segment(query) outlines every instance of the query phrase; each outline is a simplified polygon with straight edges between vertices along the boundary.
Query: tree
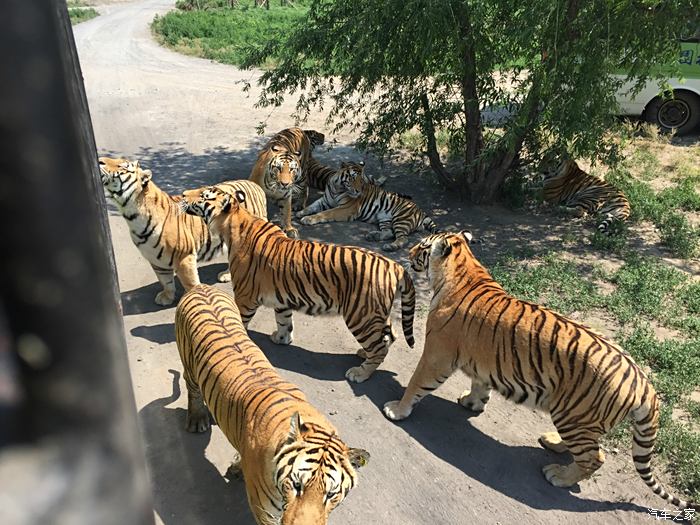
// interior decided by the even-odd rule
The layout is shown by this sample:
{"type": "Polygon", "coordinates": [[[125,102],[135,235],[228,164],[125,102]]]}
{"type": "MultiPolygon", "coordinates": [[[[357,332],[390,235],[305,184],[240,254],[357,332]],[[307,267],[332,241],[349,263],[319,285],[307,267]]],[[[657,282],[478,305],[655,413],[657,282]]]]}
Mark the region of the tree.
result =
{"type": "Polygon", "coordinates": [[[616,71],[626,71],[637,80],[636,88],[653,75],[653,65],[673,63],[679,51],[677,38],[697,21],[698,1],[604,0],[383,0],[313,0],[306,19],[282,40],[251,51],[246,65],[256,65],[273,56],[279,65],[262,75],[259,106],[279,105],[286,94],[298,92],[297,117],[304,120],[314,108],[331,103],[329,124],[360,132],[359,146],[382,153],[405,131],[420,130],[431,168],[445,185],[477,203],[492,200],[509,170],[517,163],[549,151],[613,162],[618,152],[608,134],[616,107],[615,94],[624,81],[610,75],[616,71]],[[484,108],[513,108],[513,112],[500,129],[485,128],[481,118],[484,108]],[[438,131],[446,133],[451,151],[459,153],[459,162],[446,164],[441,157],[436,138],[438,131]]]}

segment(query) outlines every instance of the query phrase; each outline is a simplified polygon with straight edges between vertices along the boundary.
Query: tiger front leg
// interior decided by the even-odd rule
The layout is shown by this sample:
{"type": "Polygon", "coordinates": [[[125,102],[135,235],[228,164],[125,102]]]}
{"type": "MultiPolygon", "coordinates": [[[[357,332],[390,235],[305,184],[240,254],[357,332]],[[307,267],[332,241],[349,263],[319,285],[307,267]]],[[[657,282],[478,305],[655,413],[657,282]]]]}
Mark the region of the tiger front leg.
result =
{"type": "Polygon", "coordinates": [[[472,380],[471,391],[466,390],[459,396],[458,403],[465,408],[474,412],[479,413],[484,411],[486,403],[489,401],[492,390],[488,383],[484,382],[478,378],[473,377],[472,380]]]}
{"type": "Polygon", "coordinates": [[[300,218],[300,223],[307,225],[311,225],[332,222],[346,222],[352,220],[354,216],[354,209],[347,207],[336,207],[338,208],[333,208],[311,215],[300,218]]]}
{"type": "Polygon", "coordinates": [[[189,254],[179,260],[176,264],[176,274],[186,291],[200,284],[197,267],[197,261],[196,254],[189,254]]]}
{"type": "Polygon", "coordinates": [[[271,334],[270,338],[275,344],[286,345],[292,344],[293,336],[292,334],[293,330],[293,320],[292,316],[293,312],[291,309],[281,308],[275,308],[275,317],[277,325],[277,330],[271,334]]]}
{"type": "Polygon", "coordinates": [[[315,201],[310,205],[304,208],[300,211],[296,213],[296,217],[300,219],[307,216],[316,214],[329,208],[324,197],[322,197],[315,201]]]}
{"type": "Polygon", "coordinates": [[[453,361],[435,351],[431,341],[426,340],[423,354],[412,376],[401,400],[391,401],[384,405],[383,412],[388,419],[395,421],[407,418],[411,413],[415,405],[427,395],[434,391],[451,376],[455,369],[453,361]]]}
{"type": "Polygon", "coordinates": [[[162,268],[151,265],[158,280],[162,286],[162,290],[156,294],[154,301],[157,305],[164,306],[170,306],[175,300],[175,291],[174,270],[170,268],[162,268]]]}
{"type": "Polygon", "coordinates": [[[297,239],[299,235],[297,230],[292,224],[291,216],[292,206],[292,197],[290,197],[277,201],[281,208],[282,218],[282,228],[287,236],[293,239],[297,239]]]}

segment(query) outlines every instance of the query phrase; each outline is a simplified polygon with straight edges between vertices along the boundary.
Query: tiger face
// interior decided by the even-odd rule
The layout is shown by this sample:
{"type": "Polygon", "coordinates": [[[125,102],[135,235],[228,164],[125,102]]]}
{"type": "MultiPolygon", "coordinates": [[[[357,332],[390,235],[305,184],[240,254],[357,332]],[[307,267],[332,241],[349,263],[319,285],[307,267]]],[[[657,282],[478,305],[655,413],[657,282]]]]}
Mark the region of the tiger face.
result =
{"type": "Polygon", "coordinates": [[[566,158],[557,163],[553,162],[545,166],[543,172],[543,177],[545,181],[556,177],[562,174],[566,173],[570,173],[578,171],[578,167],[575,161],[569,158],[566,158]]]}
{"type": "Polygon", "coordinates": [[[226,213],[231,210],[232,206],[245,202],[245,193],[239,190],[235,191],[235,200],[231,195],[220,190],[214,186],[210,186],[192,190],[186,190],[182,195],[181,208],[185,213],[201,217],[210,225],[212,220],[222,212],[226,213]]]}
{"type": "Polygon", "coordinates": [[[292,193],[294,184],[299,183],[303,178],[303,172],[301,168],[301,151],[290,152],[280,146],[274,145],[271,150],[274,157],[269,161],[266,182],[270,189],[277,193],[283,194],[286,197],[290,197],[292,193]]]}
{"type": "Polygon", "coordinates": [[[364,162],[354,163],[342,162],[340,168],[336,173],[329,181],[329,183],[337,193],[344,193],[353,198],[357,198],[361,195],[366,181],[364,171],[364,162]]]}
{"type": "Polygon", "coordinates": [[[325,524],[331,511],[340,504],[356,481],[355,469],[365,466],[369,459],[369,453],[363,449],[350,448],[334,434],[330,434],[322,428],[305,424],[297,412],[291,418],[288,438],[275,458],[277,487],[284,500],[281,525],[312,525],[325,524]]]}
{"type": "Polygon", "coordinates": [[[453,246],[459,243],[464,243],[469,244],[473,238],[471,233],[467,230],[456,233],[442,232],[430,235],[424,238],[409,251],[409,260],[411,268],[417,272],[428,271],[431,256],[436,256],[443,257],[449,254],[453,246]]]}
{"type": "Polygon", "coordinates": [[[152,174],[150,170],[142,170],[139,165],[139,161],[131,161],[121,158],[99,157],[99,164],[102,183],[105,189],[112,198],[119,204],[123,204],[142,191],[148,185],[152,178],[152,174]]]}

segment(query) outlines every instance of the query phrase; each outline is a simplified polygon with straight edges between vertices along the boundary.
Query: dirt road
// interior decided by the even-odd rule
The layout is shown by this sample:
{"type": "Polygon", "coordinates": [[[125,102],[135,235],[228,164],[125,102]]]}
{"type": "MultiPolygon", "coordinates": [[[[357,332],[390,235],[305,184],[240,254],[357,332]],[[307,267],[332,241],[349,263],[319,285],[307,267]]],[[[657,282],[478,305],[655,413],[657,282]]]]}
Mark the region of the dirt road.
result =
{"type": "MultiPolygon", "coordinates": [[[[551,428],[546,417],[495,397],[481,416],[471,419],[454,401],[469,381],[457,374],[416,409],[411,419],[398,425],[385,420],[379,409],[386,401],[399,398],[421,353],[427,301],[421,294],[416,324],[417,344],[413,351],[399,338],[380,370],[364,385],[349,384],[343,377],[346,369],[359,363],[353,352],[358,346],[340,320],[296,315],[295,344],[290,347],[275,346],[266,338],[275,325],[270,311],[262,307],[252,324],[252,336],[284,376],[302,387],[312,402],[328,415],[348,443],[371,451],[371,461],[360,473],[359,485],[331,517],[332,523],[373,525],[408,524],[636,523],[648,519],[647,506],[664,507],[634,473],[628,451],[612,454],[598,475],[571,491],[552,488],[539,473],[542,466],[559,459],[536,444],[538,434],[551,428]]],[[[253,108],[254,100],[243,93],[241,81],[255,80],[255,74],[170,52],[154,43],[148,27],[154,16],[171,8],[174,1],[152,0],[99,6],[100,16],[74,28],[100,154],[117,154],[141,159],[161,187],[172,192],[222,179],[247,177],[261,139],[254,128],[264,118],[273,132],[290,125],[291,106],[272,112],[253,108]]],[[[158,522],[168,525],[227,523],[241,525],[253,524],[241,481],[223,477],[234,452],[218,429],[195,436],[184,432],[186,398],[173,331],[174,308],[158,308],[152,301],[158,289],[153,272],[130,241],[125,221],[111,210],[110,221],[119,273],[130,364],[158,522]]],[[[442,226],[468,226],[485,241],[476,254],[488,259],[509,243],[519,243],[524,230],[545,242],[557,242],[556,227],[544,220],[528,225],[514,225],[512,215],[499,208],[463,208],[445,198],[426,181],[404,177],[387,183],[400,191],[412,193],[442,226]]],[[[370,226],[354,224],[302,229],[305,237],[365,245],[362,236],[370,226]]],[[[329,162],[346,157],[359,157],[349,147],[351,137],[336,136],[341,146],[318,155],[329,162]]],[[[212,283],[221,263],[203,268],[202,281],[212,283]]],[[[379,170],[378,163],[370,158],[369,169],[379,170]]],[[[418,288],[425,290],[425,281],[417,279],[418,288]]],[[[323,130],[321,120],[310,123],[323,130]]]]}

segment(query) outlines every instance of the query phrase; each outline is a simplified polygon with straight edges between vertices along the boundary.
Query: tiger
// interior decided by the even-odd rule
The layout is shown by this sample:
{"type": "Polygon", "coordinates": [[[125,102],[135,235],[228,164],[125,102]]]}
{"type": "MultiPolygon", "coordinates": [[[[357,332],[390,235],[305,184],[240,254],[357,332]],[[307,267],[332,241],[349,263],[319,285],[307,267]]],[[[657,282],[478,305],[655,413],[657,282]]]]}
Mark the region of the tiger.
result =
{"type": "Polygon", "coordinates": [[[297,386],[286,381],[276,372],[261,350],[248,336],[233,298],[228,294],[212,286],[200,285],[188,290],[177,306],[175,318],[176,341],[183,367],[188,396],[188,405],[185,427],[188,432],[206,432],[210,427],[209,408],[220,428],[240,456],[236,469],[242,471],[250,508],[258,524],[326,524],[331,511],[342,502],[357,481],[356,470],[368,463],[370,454],[362,449],[349,447],[340,439],[335,428],[306,398],[297,386]]]}
{"type": "Polygon", "coordinates": [[[379,225],[379,230],[371,232],[365,237],[370,241],[383,241],[395,238],[393,242],[383,244],[382,249],[390,252],[403,248],[408,242],[408,235],[420,227],[431,233],[437,231],[437,225],[415,203],[401,195],[387,191],[377,185],[368,183],[364,173],[364,163],[343,163],[336,173],[329,180],[323,196],[296,214],[301,224],[310,225],[328,222],[337,222],[358,220],[379,225]]]}
{"type": "Polygon", "coordinates": [[[217,191],[208,202],[190,201],[186,212],[206,217],[212,233],[222,237],[228,246],[232,288],[246,328],[260,305],[274,308],[277,327],[270,337],[275,344],[288,345],[293,341],[292,313],[296,310],[311,315],[341,315],[350,331],[362,347],[356,354],[365,360],[360,365],[347,370],[345,378],[358,383],[367,380],[383,361],[396,337],[393,330],[390,315],[397,290],[401,292],[402,327],[405,339],[410,347],[414,346],[413,323],[415,304],[415,289],[409,274],[401,265],[383,256],[361,248],[290,239],[276,225],[253,216],[242,206],[243,192],[232,196],[217,191]]]}
{"type": "MultiPolygon", "coordinates": [[[[336,174],[337,169],[335,169],[320,163],[315,158],[311,157],[307,171],[307,179],[309,187],[322,191],[325,191],[329,180],[336,174]]],[[[379,186],[383,186],[386,181],[386,177],[380,177],[376,179],[367,175],[365,171],[364,173],[366,182],[379,186]]],[[[359,164],[364,166],[364,162],[360,161],[359,164]]],[[[405,197],[410,199],[410,197],[406,196],[405,197]]]]}
{"type": "MultiPolygon", "coordinates": [[[[171,305],[175,299],[175,272],[186,290],[200,283],[196,262],[207,262],[220,252],[224,245],[220,238],[212,236],[203,219],[178,213],[178,204],[181,198],[171,196],[159,188],[152,179],[152,171],[139,167],[139,162],[121,158],[99,157],[99,164],[102,183],[109,198],[113,201],[128,224],[131,238],[136,246],[152,267],[162,288],[155,296],[155,303],[161,306],[171,305]]],[[[259,187],[246,181],[237,181],[233,183],[245,192],[253,213],[266,217],[265,196],[259,187]]],[[[230,279],[227,271],[219,273],[218,279],[223,282],[230,279]]]]}
{"type": "Polygon", "coordinates": [[[298,232],[291,222],[292,210],[297,211],[305,207],[308,196],[308,183],[306,177],[306,170],[310,161],[312,151],[314,147],[323,143],[325,139],[323,134],[314,130],[303,130],[297,127],[293,127],[281,131],[271,138],[259,154],[250,175],[249,179],[255,182],[264,190],[266,195],[276,202],[282,213],[282,226],[287,235],[293,238],[298,238],[298,232]]]}
{"type": "Polygon", "coordinates": [[[418,272],[427,271],[433,292],[426,328],[424,351],[401,399],[384,404],[383,411],[388,419],[396,421],[408,417],[417,403],[447,380],[457,368],[471,378],[471,391],[465,391],[458,400],[461,406],[478,413],[483,411],[493,389],[519,404],[525,404],[550,414],[557,431],[546,433],[539,438],[540,445],[555,452],[571,452],[574,462],[568,465],[552,464],[542,467],[543,474],[549,483],[558,487],[569,487],[591,476],[605,461],[598,441],[619,422],[629,416],[632,421],[633,442],[632,455],[637,472],[654,493],[678,507],[688,508],[694,505],[669,494],[658,484],[651,472],[650,461],[659,425],[659,399],[653,387],[640,367],[618,346],[587,327],[544,307],[512,297],[494,280],[474,256],[469,247],[472,236],[469,232],[441,233],[428,236],[410,250],[409,259],[411,267],[418,272]]]}
{"type": "Polygon", "coordinates": [[[571,208],[575,214],[580,217],[587,215],[599,214],[602,218],[597,227],[600,232],[609,236],[612,232],[610,226],[617,221],[625,222],[630,214],[630,205],[626,196],[611,184],[580,169],[576,162],[570,159],[566,159],[559,163],[556,169],[549,173],[545,173],[543,188],[544,199],[549,202],[571,208]]]}

